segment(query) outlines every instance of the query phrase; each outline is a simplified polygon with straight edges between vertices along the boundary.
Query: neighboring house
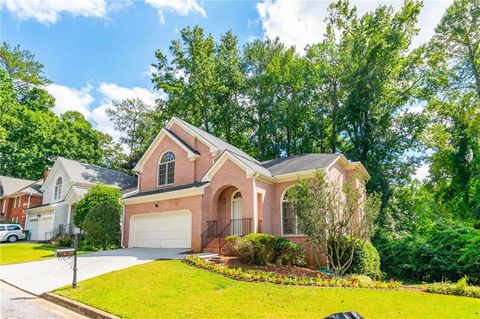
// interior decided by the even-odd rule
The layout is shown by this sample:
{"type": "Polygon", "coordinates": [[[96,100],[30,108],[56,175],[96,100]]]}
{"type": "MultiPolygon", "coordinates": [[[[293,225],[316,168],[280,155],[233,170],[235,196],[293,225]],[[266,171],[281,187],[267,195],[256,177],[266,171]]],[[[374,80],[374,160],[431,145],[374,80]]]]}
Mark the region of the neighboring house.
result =
{"type": "Polygon", "coordinates": [[[57,234],[63,232],[70,232],[73,228],[72,220],[76,204],[87,193],[88,189],[98,184],[103,184],[117,187],[122,190],[129,189],[137,186],[137,179],[125,173],[100,167],[96,165],[82,163],[78,161],[67,159],[62,157],[58,157],[46,179],[41,187],[43,194],[43,201],[41,205],[27,210],[27,220],[25,228],[31,231],[31,240],[49,240],[57,234]]]}
{"type": "Polygon", "coordinates": [[[12,177],[0,176],[0,212],[1,219],[6,221],[20,224],[24,227],[25,223],[26,215],[25,209],[31,208],[41,204],[43,195],[40,191],[40,187],[43,180],[37,181],[13,178],[12,177]]]}
{"type": "Polygon", "coordinates": [[[191,249],[195,252],[208,251],[218,251],[224,242],[223,238],[232,234],[243,235],[249,233],[262,232],[286,237],[305,246],[305,238],[297,229],[296,218],[285,194],[286,190],[300,178],[313,177],[317,169],[323,169],[331,180],[340,185],[348,181],[363,182],[370,177],[360,162],[351,163],[342,154],[304,154],[260,162],[239,149],[196,127],[174,116],[160,132],[133,170],[139,175],[138,192],[124,196],[121,201],[124,207],[122,235],[123,247],[155,247],[191,249]]]}

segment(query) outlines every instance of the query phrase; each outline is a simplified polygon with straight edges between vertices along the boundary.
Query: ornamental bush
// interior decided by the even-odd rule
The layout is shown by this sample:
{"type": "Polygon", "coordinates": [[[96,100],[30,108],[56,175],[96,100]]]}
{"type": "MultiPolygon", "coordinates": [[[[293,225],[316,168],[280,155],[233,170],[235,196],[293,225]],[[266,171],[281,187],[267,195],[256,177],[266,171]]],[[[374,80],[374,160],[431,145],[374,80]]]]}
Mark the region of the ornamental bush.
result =
{"type": "MultiPolygon", "coordinates": [[[[241,261],[246,264],[264,265],[273,260],[274,257],[273,246],[276,240],[276,237],[272,235],[260,233],[253,233],[245,236],[241,238],[236,246],[236,251],[240,260],[241,261]]],[[[233,246],[232,249],[235,249],[233,246]]]]}
{"type": "Polygon", "coordinates": [[[301,246],[285,238],[280,238],[269,234],[257,233],[255,234],[249,234],[243,237],[237,236],[230,236],[226,238],[227,243],[232,251],[238,256],[241,262],[245,264],[264,265],[270,262],[274,262],[280,265],[295,265],[300,266],[305,265],[305,251],[301,246]]]}
{"type": "Polygon", "coordinates": [[[114,187],[103,185],[97,185],[91,188],[90,188],[86,195],[79,201],[75,209],[73,219],[74,224],[78,227],[82,228],[84,220],[94,206],[98,205],[100,203],[108,202],[117,209],[121,209],[119,202],[120,196],[121,198],[121,193],[119,189],[114,187]]]}
{"type": "MultiPolygon", "coordinates": [[[[346,273],[364,275],[374,279],[378,279],[382,277],[382,274],[380,268],[380,258],[379,254],[377,250],[370,241],[357,239],[354,245],[354,250],[353,259],[351,264],[346,273]]],[[[352,244],[347,244],[347,247],[352,247],[352,244]]]]}
{"type": "Polygon", "coordinates": [[[285,238],[280,237],[276,239],[276,240],[273,246],[274,252],[274,259],[276,264],[280,266],[285,265],[290,266],[294,265],[299,266],[305,266],[305,251],[303,247],[285,238]]]}
{"type": "Polygon", "coordinates": [[[102,202],[91,208],[83,223],[83,227],[85,234],[85,238],[93,247],[105,249],[110,248],[117,248],[120,243],[120,236],[121,232],[120,225],[120,218],[121,210],[118,205],[113,205],[109,202],[102,202]]]}

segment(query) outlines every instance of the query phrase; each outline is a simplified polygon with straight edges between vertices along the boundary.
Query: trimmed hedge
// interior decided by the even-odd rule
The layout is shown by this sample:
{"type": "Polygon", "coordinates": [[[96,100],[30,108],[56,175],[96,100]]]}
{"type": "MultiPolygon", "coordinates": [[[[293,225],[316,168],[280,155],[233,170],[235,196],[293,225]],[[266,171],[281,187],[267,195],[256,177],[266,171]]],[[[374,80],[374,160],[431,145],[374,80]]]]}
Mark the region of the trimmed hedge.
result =
{"type": "Polygon", "coordinates": [[[294,265],[301,266],[305,265],[305,251],[303,247],[285,238],[280,237],[276,239],[276,240],[273,246],[274,252],[274,259],[276,264],[280,266],[285,265],[290,266],[294,265]]]}
{"type": "Polygon", "coordinates": [[[357,240],[355,244],[353,258],[352,263],[346,273],[352,274],[356,274],[363,275],[376,279],[382,278],[382,273],[380,269],[380,257],[377,249],[373,246],[371,242],[366,240],[357,240]]]}
{"type": "Polygon", "coordinates": [[[199,257],[189,255],[183,260],[186,264],[217,273],[236,280],[263,282],[284,285],[315,286],[320,287],[336,287],[361,288],[384,289],[396,289],[400,287],[401,283],[397,281],[374,281],[367,277],[352,275],[344,278],[324,277],[319,273],[316,278],[311,277],[286,276],[271,272],[239,268],[232,268],[227,266],[211,263],[199,257]]]}

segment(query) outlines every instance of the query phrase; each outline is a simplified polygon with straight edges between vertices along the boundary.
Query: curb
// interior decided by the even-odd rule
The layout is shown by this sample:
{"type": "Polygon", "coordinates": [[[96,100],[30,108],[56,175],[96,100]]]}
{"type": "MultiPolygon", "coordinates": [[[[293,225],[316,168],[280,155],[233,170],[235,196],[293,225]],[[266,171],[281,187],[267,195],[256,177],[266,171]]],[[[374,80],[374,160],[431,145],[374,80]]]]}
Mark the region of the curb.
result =
{"type": "Polygon", "coordinates": [[[93,319],[119,319],[121,318],[109,313],[92,307],[87,305],[67,298],[53,293],[43,293],[40,297],[49,301],[57,304],[70,310],[93,319]]]}

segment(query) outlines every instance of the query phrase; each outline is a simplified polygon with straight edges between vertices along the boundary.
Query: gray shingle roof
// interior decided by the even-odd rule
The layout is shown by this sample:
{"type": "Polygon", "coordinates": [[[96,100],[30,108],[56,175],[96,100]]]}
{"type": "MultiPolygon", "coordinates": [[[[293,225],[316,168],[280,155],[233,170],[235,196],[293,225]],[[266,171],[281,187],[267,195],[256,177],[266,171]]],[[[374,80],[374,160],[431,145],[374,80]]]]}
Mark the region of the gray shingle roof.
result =
{"type": "Polygon", "coordinates": [[[175,119],[183,124],[188,127],[197,134],[207,140],[220,150],[227,150],[254,163],[260,165],[260,162],[243,151],[228,143],[218,138],[211,134],[206,132],[199,128],[193,125],[188,123],[177,117],[175,119]]]}
{"type": "Polygon", "coordinates": [[[99,183],[118,186],[122,189],[137,187],[137,178],[122,172],[105,168],[92,164],[87,164],[74,160],[58,157],[58,158],[62,163],[71,179],[76,182],[99,183]]]}
{"type": "Polygon", "coordinates": [[[303,171],[311,170],[321,168],[326,168],[337,159],[341,155],[337,154],[328,154],[310,153],[308,154],[301,154],[283,158],[279,158],[262,162],[262,166],[269,170],[273,176],[278,175],[303,171]]]}
{"type": "Polygon", "coordinates": [[[35,182],[35,181],[31,180],[21,179],[10,177],[4,176],[0,176],[0,185],[2,190],[0,196],[7,196],[16,192],[21,189],[26,187],[35,182]]]}
{"type": "Polygon", "coordinates": [[[36,195],[42,195],[43,193],[41,190],[44,180],[42,179],[39,180],[31,184],[24,188],[23,188],[16,192],[18,193],[22,193],[36,195]]]}
{"type": "Polygon", "coordinates": [[[209,182],[194,182],[194,183],[178,185],[162,188],[155,189],[147,191],[140,192],[123,197],[126,198],[134,198],[139,197],[156,194],[164,193],[186,189],[194,187],[200,187],[208,183],[209,182]]]}

